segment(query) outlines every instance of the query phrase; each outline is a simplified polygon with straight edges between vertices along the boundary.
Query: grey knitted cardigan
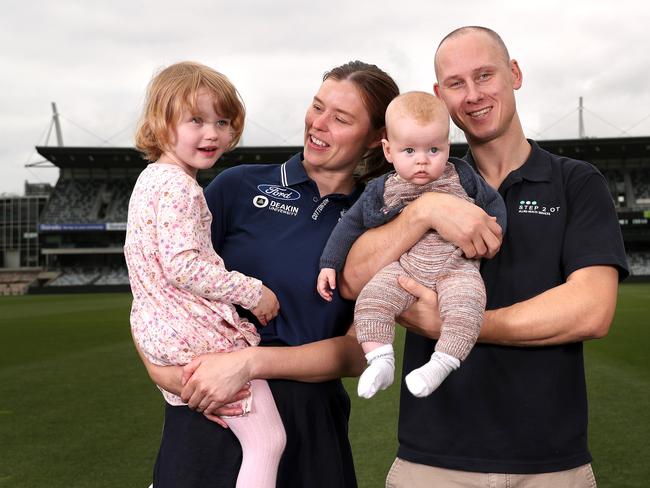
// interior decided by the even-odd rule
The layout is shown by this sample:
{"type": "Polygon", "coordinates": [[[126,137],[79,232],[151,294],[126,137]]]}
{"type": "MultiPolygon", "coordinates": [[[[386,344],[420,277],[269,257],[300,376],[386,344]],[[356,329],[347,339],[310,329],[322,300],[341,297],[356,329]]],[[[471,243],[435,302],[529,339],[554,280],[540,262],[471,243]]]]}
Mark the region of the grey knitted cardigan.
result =
{"type": "MultiPolygon", "coordinates": [[[[349,251],[355,241],[365,230],[376,227],[388,222],[401,212],[405,205],[401,205],[391,208],[386,208],[384,202],[384,188],[387,178],[395,174],[391,172],[370,181],[357,201],[343,216],[331,234],[321,256],[320,263],[320,268],[332,268],[338,271],[342,269],[349,251]]],[[[461,159],[452,157],[448,161],[454,165],[462,186],[470,198],[490,215],[496,217],[498,223],[501,227],[504,235],[506,230],[506,208],[503,200],[499,193],[487,184],[467,162],[461,159]]]]}

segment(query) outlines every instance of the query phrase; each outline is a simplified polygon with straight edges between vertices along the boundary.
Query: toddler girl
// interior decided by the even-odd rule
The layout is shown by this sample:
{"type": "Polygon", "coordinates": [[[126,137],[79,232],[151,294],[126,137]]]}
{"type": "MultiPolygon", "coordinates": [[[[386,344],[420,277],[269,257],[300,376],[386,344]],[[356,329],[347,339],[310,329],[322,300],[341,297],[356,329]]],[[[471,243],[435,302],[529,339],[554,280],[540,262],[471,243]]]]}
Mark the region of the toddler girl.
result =
{"type": "MultiPolygon", "coordinates": [[[[239,317],[233,304],[250,309],[263,326],[278,313],[279,305],[275,294],[258,280],[227,269],[211,244],[211,216],[196,177],[197,170],[211,168],[222,154],[236,145],[242,133],[245,111],[236,89],[225,76],[199,63],[181,62],[164,69],[150,83],[142,119],[136,135],[136,146],[151,163],[143,170],[134,187],[129,205],[127,233],[124,250],[133,296],[131,315],[131,329],[138,346],[149,361],[159,365],[184,365],[198,355],[211,352],[228,352],[258,344],[260,339],[254,325],[239,317]]],[[[267,383],[263,380],[252,380],[250,397],[242,402],[243,415],[226,421],[242,445],[243,459],[237,483],[238,488],[275,487],[278,464],[285,445],[285,432],[267,383]]],[[[165,400],[178,408],[188,408],[179,397],[160,388],[165,400]]],[[[187,446],[179,446],[180,453],[187,446]]],[[[217,464],[219,453],[214,453],[217,464]]]]}

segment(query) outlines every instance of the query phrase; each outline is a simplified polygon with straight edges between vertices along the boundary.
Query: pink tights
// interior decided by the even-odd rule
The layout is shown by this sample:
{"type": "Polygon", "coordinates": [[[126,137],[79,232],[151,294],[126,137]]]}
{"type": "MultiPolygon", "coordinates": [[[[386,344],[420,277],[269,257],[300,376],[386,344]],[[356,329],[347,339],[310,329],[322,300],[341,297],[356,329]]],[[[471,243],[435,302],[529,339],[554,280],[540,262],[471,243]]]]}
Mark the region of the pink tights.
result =
{"type": "Polygon", "coordinates": [[[268,384],[265,380],[251,380],[252,403],[251,411],[243,416],[224,419],[238,439],[241,445],[243,453],[243,458],[237,481],[236,488],[275,488],[278,467],[286,442],[286,436],[283,425],[268,384]]]}

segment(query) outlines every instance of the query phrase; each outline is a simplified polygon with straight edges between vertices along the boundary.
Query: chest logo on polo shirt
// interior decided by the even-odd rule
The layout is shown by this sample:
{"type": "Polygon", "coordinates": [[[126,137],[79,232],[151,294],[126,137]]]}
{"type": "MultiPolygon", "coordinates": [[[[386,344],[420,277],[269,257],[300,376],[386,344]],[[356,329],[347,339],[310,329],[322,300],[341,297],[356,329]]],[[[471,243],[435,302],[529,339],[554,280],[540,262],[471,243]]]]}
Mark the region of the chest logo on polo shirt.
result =
{"type": "Polygon", "coordinates": [[[302,195],[296,190],[276,185],[268,184],[261,184],[257,186],[258,191],[267,196],[273,198],[286,201],[290,201],[299,199],[302,195]]]}
{"type": "Polygon", "coordinates": [[[520,200],[518,208],[518,214],[532,214],[545,215],[547,216],[561,212],[560,211],[561,206],[555,206],[545,205],[533,199],[534,200],[520,200]]]}
{"type": "Polygon", "coordinates": [[[279,213],[291,216],[297,216],[299,210],[298,206],[289,204],[283,202],[299,199],[301,195],[298,191],[280,186],[269,184],[261,184],[256,187],[263,194],[254,196],[252,202],[255,207],[261,209],[267,208],[269,210],[279,213]]]}
{"type": "Polygon", "coordinates": [[[253,198],[253,202],[254,206],[258,208],[263,208],[269,205],[269,200],[266,196],[258,195],[253,198]]]}

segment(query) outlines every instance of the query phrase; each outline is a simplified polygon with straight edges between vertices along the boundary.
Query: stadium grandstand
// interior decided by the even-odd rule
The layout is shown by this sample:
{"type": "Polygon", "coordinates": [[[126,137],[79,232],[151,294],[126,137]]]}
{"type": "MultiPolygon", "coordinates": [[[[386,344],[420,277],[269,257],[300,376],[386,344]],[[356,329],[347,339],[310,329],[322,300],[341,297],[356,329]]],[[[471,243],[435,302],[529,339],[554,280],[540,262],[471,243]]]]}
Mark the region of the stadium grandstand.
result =
{"type": "MultiPolygon", "coordinates": [[[[2,197],[0,204],[1,247],[0,294],[77,292],[128,290],[128,279],[123,253],[129,196],[137,177],[147,163],[134,148],[44,146],[35,148],[45,161],[31,166],[46,165],[59,167],[60,175],[54,188],[35,185],[26,185],[25,197],[2,197]]],[[[605,177],[619,216],[632,273],[638,279],[650,279],[650,137],[542,140],[540,146],[554,153],[588,161],[598,167],[605,177]]],[[[241,147],[223,156],[214,168],[198,173],[199,183],[204,186],[222,169],[244,163],[281,163],[302,148],[288,147],[241,147]]],[[[452,155],[461,156],[467,151],[467,144],[452,144],[452,155]]]]}

